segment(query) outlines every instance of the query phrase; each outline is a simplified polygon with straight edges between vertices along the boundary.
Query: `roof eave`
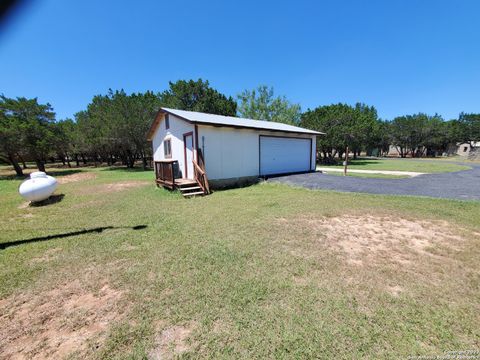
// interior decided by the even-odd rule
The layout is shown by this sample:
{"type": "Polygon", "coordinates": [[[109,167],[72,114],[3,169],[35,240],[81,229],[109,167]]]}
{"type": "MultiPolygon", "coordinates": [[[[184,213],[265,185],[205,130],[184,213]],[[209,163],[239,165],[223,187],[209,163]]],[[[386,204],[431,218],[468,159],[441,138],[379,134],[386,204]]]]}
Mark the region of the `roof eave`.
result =
{"type": "Polygon", "coordinates": [[[202,121],[198,121],[186,119],[185,120],[198,125],[203,125],[217,127],[227,127],[241,129],[247,129],[267,131],[277,132],[290,133],[310,135],[325,135],[324,133],[318,132],[314,132],[287,130],[258,127],[249,126],[245,126],[229,124],[222,124],[202,121]]]}
{"type": "Polygon", "coordinates": [[[147,140],[148,141],[152,141],[154,135],[156,131],[161,120],[159,116],[159,115],[164,113],[166,112],[162,109],[160,109],[156,114],[154,120],[151,125],[149,130],[148,131],[146,136],[147,140]]]}
{"type": "MultiPolygon", "coordinates": [[[[249,126],[244,126],[229,124],[224,124],[214,123],[202,121],[198,121],[186,118],[174,112],[169,111],[169,110],[162,107],[157,114],[156,117],[157,118],[159,113],[168,113],[190,123],[200,125],[204,125],[218,127],[229,127],[241,129],[248,129],[268,131],[277,132],[289,133],[320,136],[318,135],[326,135],[322,132],[308,131],[310,132],[287,130],[265,128],[249,126]]],[[[149,136],[152,137],[158,124],[156,124],[155,129],[149,131],[149,136]]],[[[146,138],[151,142],[151,138],[146,138]]],[[[155,120],[153,125],[152,123],[152,128],[155,123],[155,120]]]]}

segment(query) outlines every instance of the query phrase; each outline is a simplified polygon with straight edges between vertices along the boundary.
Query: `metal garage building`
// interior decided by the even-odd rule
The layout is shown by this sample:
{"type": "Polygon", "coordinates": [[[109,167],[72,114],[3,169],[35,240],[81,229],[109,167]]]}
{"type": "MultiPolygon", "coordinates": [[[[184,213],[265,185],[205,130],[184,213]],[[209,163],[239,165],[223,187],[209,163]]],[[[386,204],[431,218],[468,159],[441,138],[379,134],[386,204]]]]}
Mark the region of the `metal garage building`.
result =
{"type": "Polygon", "coordinates": [[[190,180],[190,185],[197,181],[202,170],[212,185],[223,186],[250,181],[265,176],[314,171],[316,163],[316,137],[322,133],[290,125],[268,121],[262,121],[165,108],[161,108],[157,115],[147,137],[152,141],[155,164],[157,171],[158,184],[167,185],[175,179],[177,184],[186,183],[190,180]]]}

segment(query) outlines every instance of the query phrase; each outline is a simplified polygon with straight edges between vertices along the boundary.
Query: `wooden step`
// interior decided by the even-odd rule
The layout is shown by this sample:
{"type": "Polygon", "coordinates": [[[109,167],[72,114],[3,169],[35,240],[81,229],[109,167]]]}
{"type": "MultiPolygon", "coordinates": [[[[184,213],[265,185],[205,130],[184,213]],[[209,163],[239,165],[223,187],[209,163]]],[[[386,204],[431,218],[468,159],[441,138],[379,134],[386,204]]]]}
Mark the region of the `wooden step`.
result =
{"type": "Polygon", "coordinates": [[[202,188],[199,186],[193,186],[191,187],[180,187],[179,189],[181,192],[193,190],[198,190],[202,188]]]}
{"type": "Polygon", "coordinates": [[[200,195],[204,195],[206,194],[202,191],[197,191],[199,192],[190,192],[181,194],[185,197],[188,197],[200,195]]]}
{"type": "Polygon", "coordinates": [[[175,185],[180,188],[183,187],[194,185],[197,185],[197,183],[195,180],[189,179],[175,179],[175,185]]]}
{"type": "Polygon", "coordinates": [[[199,184],[196,182],[192,182],[190,183],[186,183],[180,184],[176,184],[177,187],[181,189],[182,188],[193,186],[197,186],[199,184]]]}

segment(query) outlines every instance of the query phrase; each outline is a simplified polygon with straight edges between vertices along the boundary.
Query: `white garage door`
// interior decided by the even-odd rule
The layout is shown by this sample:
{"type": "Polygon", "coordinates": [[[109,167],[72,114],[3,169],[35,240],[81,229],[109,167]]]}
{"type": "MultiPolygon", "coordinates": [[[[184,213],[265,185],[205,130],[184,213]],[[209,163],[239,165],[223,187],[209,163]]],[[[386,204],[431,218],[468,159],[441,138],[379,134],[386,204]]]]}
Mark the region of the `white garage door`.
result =
{"type": "Polygon", "coordinates": [[[311,139],[306,139],[279,137],[260,136],[260,175],[265,175],[311,171],[311,139]]]}

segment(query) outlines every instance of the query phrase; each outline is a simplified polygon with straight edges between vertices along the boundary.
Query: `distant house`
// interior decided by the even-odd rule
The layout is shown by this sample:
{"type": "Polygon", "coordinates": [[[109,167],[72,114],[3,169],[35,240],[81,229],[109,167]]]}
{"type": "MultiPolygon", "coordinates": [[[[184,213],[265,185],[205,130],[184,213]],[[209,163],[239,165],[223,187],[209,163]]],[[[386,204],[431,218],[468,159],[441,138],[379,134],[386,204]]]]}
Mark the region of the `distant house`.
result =
{"type": "Polygon", "coordinates": [[[480,142],[475,142],[477,143],[473,143],[473,147],[471,143],[463,143],[457,144],[456,153],[456,154],[461,156],[468,157],[471,155],[474,150],[480,148],[480,142]]]}
{"type": "Polygon", "coordinates": [[[148,139],[152,142],[157,184],[173,188],[187,188],[186,194],[197,194],[209,192],[208,186],[220,187],[229,186],[255,181],[260,177],[282,174],[314,171],[316,164],[316,137],[322,133],[286,124],[267,121],[262,121],[165,108],[161,108],[157,114],[148,134],[148,139]]]}

